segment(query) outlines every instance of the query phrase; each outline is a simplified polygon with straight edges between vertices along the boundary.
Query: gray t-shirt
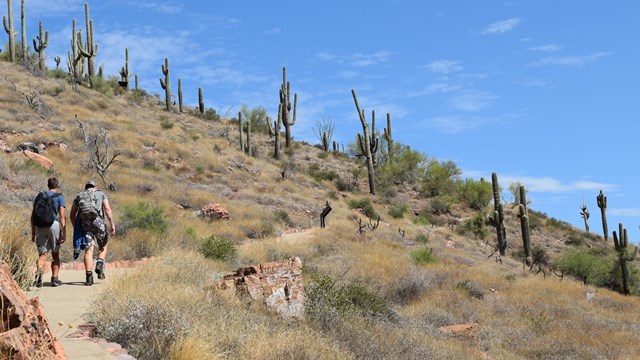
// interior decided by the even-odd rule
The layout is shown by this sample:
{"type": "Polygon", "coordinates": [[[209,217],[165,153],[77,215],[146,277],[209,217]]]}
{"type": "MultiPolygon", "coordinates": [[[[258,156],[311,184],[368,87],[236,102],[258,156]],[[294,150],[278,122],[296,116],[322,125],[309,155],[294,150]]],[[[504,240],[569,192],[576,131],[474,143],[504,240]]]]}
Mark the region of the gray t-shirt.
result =
{"type": "MultiPolygon", "coordinates": [[[[101,191],[97,189],[91,191],[94,191],[96,196],[96,201],[95,206],[97,210],[98,208],[98,213],[101,218],[104,219],[104,210],[102,205],[104,200],[108,199],[106,194],[101,191]]],[[[77,210],[78,207],[79,199],[79,194],[74,200],[74,206],[77,210]]]]}

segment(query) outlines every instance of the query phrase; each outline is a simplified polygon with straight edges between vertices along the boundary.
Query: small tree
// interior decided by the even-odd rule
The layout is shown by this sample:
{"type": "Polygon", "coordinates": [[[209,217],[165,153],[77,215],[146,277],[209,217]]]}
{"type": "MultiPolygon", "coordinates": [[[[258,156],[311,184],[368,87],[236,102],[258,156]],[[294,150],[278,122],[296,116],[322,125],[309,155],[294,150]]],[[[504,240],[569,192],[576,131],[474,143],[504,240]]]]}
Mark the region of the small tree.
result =
{"type": "Polygon", "coordinates": [[[427,165],[421,185],[421,193],[426,196],[431,197],[435,197],[441,195],[451,195],[455,193],[456,187],[456,182],[461,173],[461,171],[454,162],[449,160],[443,161],[431,160],[427,165]]]}
{"type": "Polygon", "coordinates": [[[321,120],[317,121],[313,131],[320,143],[324,152],[329,150],[329,144],[332,142],[334,129],[335,125],[333,121],[329,118],[324,118],[321,120]]]}
{"type": "Polygon", "coordinates": [[[116,158],[121,154],[118,152],[110,156],[110,151],[112,151],[107,131],[101,128],[96,133],[88,134],[84,124],[78,120],[77,115],[75,117],[83,134],[85,145],[89,153],[89,157],[87,166],[96,172],[100,177],[106,188],[112,188],[107,183],[106,179],[110,166],[117,162],[116,158]]]}

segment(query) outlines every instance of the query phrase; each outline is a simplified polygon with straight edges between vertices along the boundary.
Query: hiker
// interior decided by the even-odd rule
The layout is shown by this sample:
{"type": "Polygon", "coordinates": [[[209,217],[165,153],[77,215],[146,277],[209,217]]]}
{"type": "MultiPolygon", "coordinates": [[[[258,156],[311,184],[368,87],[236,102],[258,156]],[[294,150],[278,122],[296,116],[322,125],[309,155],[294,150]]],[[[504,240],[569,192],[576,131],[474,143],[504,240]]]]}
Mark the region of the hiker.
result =
{"type": "Polygon", "coordinates": [[[43,284],[42,278],[47,254],[50,250],[52,257],[51,270],[52,274],[51,281],[51,287],[57,287],[63,283],[58,279],[60,264],[59,252],[61,244],[65,242],[66,238],[65,203],[64,197],[59,191],[60,183],[57,178],[49,178],[47,182],[48,191],[39,192],[34,201],[31,218],[31,232],[32,236],[31,240],[37,245],[38,257],[36,265],[36,275],[34,285],[41,288],[43,284]]]}
{"type": "Polygon", "coordinates": [[[105,193],[99,190],[93,180],[89,180],[85,185],[84,190],[77,195],[73,202],[70,214],[70,219],[74,227],[74,235],[73,239],[74,251],[74,260],[78,258],[81,251],[85,250],[84,257],[84,262],[86,274],[86,278],[85,285],[90,286],[94,283],[92,268],[94,247],[98,246],[98,252],[95,271],[99,279],[105,279],[105,272],[104,263],[107,253],[107,245],[109,235],[115,235],[115,225],[109,201],[105,193]],[[105,215],[109,221],[110,227],[108,233],[104,221],[105,215]]]}

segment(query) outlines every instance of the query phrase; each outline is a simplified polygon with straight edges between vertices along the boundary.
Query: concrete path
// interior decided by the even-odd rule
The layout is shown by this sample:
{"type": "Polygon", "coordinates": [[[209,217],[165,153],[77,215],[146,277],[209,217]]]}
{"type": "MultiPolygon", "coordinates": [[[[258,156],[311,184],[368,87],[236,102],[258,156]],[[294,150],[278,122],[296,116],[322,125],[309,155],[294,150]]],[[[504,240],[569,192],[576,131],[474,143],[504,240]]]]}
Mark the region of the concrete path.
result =
{"type": "Polygon", "coordinates": [[[87,360],[91,359],[98,360],[133,359],[129,356],[116,356],[107,350],[103,340],[103,347],[98,342],[85,338],[78,339],[67,336],[78,330],[77,326],[87,323],[83,316],[88,312],[92,299],[101,291],[103,284],[111,278],[129,270],[125,269],[108,269],[106,273],[107,278],[100,281],[94,273],[94,286],[84,286],[85,272],[81,270],[61,270],[59,276],[63,284],[58,287],[50,287],[50,273],[44,275],[44,286],[40,288],[32,287],[26,294],[29,298],[38,297],[43,305],[47,316],[50,327],[59,339],[67,355],[69,360],[87,360]],[[69,324],[74,327],[69,329],[69,324]],[[60,327],[59,323],[64,323],[60,327]]]}

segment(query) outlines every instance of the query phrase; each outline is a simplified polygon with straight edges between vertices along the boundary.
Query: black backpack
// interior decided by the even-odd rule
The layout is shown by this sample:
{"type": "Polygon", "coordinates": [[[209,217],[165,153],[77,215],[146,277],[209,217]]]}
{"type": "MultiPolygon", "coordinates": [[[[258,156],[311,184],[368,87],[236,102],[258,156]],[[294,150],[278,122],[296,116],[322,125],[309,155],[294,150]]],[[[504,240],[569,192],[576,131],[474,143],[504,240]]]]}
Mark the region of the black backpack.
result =
{"type": "Polygon", "coordinates": [[[57,212],[54,203],[55,198],[61,195],[60,193],[55,193],[52,195],[48,195],[47,191],[43,191],[38,194],[35,201],[33,210],[32,215],[32,220],[34,225],[38,227],[50,227],[54,223],[57,212]]]}

